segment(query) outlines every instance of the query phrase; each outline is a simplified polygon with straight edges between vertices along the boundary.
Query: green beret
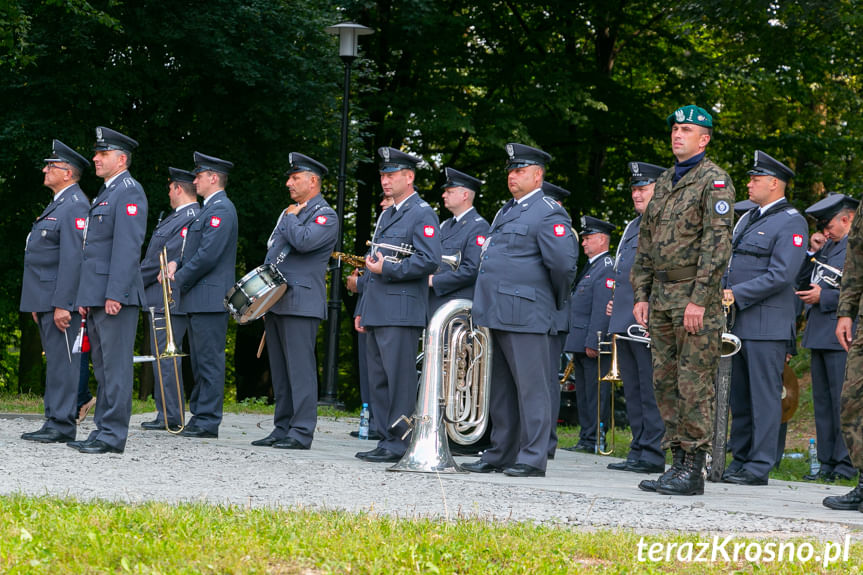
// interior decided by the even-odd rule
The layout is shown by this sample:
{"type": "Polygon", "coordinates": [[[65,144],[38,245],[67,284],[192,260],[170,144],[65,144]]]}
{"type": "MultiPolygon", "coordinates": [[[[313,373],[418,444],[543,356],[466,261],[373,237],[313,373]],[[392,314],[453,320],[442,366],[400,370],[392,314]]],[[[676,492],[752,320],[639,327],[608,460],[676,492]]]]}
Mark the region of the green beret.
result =
{"type": "Polygon", "coordinates": [[[713,128],[712,116],[703,108],[693,105],[687,105],[679,108],[673,113],[668,116],[666,120],[668,126],[670,127],[675,123],[687,123],[699,125],[704,127],[713,128]]]}

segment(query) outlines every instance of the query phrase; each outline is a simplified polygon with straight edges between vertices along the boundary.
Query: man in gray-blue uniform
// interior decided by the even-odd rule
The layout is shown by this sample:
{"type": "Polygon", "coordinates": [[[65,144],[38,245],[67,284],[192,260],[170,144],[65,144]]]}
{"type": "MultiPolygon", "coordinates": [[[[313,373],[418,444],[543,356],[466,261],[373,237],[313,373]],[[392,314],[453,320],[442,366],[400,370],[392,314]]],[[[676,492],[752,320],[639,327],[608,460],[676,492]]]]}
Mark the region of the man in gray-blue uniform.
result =
{"type": "MultiPolygon", "coordinates": [[[[555,311],[555,333],[551,333],[549,339],[549,348],[550,370],[549,388],[551,412],[551,427],[548,448],[548,459],[554,459],[558,443],[558,439],[556,431],[560,408],[560,395],[561,391],[560,374],[561,355],[570,330],[570,312],[571,300],[569,294],[561,307],[555,311]]],[[[544,195],[552,199],[562,207],[565,199],[571,195],[568,190],[544,180],[541,187],[544,195]]],[[[573,240],[576,244],[575,250],[577,254],[578,237],[573,233],[573,240]]]]}
{"type": "Polygon", "coordinates": [[[232,162],[194,152],[194,184],[198,195],[203,198],[203,206],[196,219],[189,224],[181,260],[168,262],[168,274],[180,296],[178,311],[188,315],[188,332],[190,360],[195,382],[188,405],[193,416],[181,434],[186,437],[203,438],[216,438],[222,418],[225,377],[225,351],[228,316],[224,303],[225,295],[235,283],[235,266],[238,235],[238,222],[235,208],[225,191],[229,173],[233,166],[232,162]]]}
{"type": "Polygon", "coordinates": [[[508,187],[513,197],[498,211],[483,247],[479,272],[475,288],[473,312],[474,324],[491,329],[493,350],[492,373],[494,388],[490,398],[491,446],[478,461],[462,464],[465,470],[482,473],[503,471],[507,475],[520,477],[545,476],[551,420],[549,389],[549,334],[556,332],[555,312],[563,307],[576,272],[577,253],[569,216],[555,201],[544,196],[541,190],[546,165],[552,158],[547,152],[521,144],[511,143],[506,146],[508,187]]]}
{"type": "Polygon", "coordinates": [[[415,412],[417,390],[416,357],[419,337],[426,322],[428,303],[428,277],[441,263],[441,246],[438,219],[434,211],[416,192],[413,185],[419,158],[389,147],[383,147],[378,150],[380,156],[379,171],[384,195],[394,200],[394,205],[382,214],[373,241],[372,254],[366,257],[366,275],[355,323],[356,330],[366,332],[367,362],[372,409],[377,419],[377,431],[382,437],[374,450],[356,453],[356,457],[371,462],[397,462],[407,449],[408,441],[402,438],[405,428],[404,423],[390,427],[402,415],[409,416],[415,412]],[[399,249],[402,253],[386,248],[377,248],[375,244],[385,244],[399,249]]]}
{"type": "Polygon", "coordinates": [[[125,135],[105,127],[97,127],[93,161],[96,175],[104,179],[104,184],[91,205],[84,233],[84,248],[77,302],[81,314],[87,316],[93,368],[98,383],[97,402],[98,407],[94,418],[97,429],[86,440],[67,443],[82,453],[122,453],[125,449],[132,406],[133,378],[133,354],[139,309],[145,302],[144,289],[139,264],[142,246],[145,238],[148,206],[144,190],[128,171],[137,142],[125,135]]]}
{"type": "MultiPolygon", "coordinates": [[[[608,464],[608,469],[644,473],[662,473],[665,469],[665,455],[661,445],[665,427],[656,402],[653,385],[653,370],[650,350],[646,344],[618,337],[616,341],[617,358],[622,380],[628,419],[632,433],[629,453],[625,461],[608,464]]],[[[627,336],[629,326],[636,324],[632,310],[634,306],[634,295],[630,279],[630,272],[635,259],[642,215],[653,195],[656,180],[667,168],[643,162],[631,162],[629,166],[631,174],[630,186],[632,199],[637,216],[627,224],[617,247],[613,274],[614,289],[608,333],[627,336]]]]}
{"type": "MultiPolygon", "coordinates": [[[[806,475],[803,479],[812,480],[821,479],[831,482],[838,478],[851,479],[857,475],[857,470],[852,463],[841,431],[840,408],[847,354],[836,337],[837,311],[841,276],[816,264],[813,280],[808,289],[796,292],[806,307],[807,321],[801,345],[811,350],[811,369],[813,404],[815,418],[818,459],[822,464],[818,475],[806,475]]],[[[859,201],[843,194],[833,193],[809,207],[805,213],[817,219],[816,229],[823,231],[828,240],[817,254],[817,261],[840,271],[844,266],[848,236],[859,201]]],[[[856,324],[851,328],[856,331],[856,324]]]]}
{"type": "MultiPolygon", "coordinates": [[[[197,203],[194,182],[195,174],[169,166],[169,182],[168,187],[169,201],[173,211],[157,223],[141,265],[141,269],[151,326],[150,332],[151,348],[161,354],[165,353],[167,342],[167,330],[160,273],[160,255],[164,247],[167,257],[166,261],[181,261],[188,227],[198,216],[201,206],[197,203]],[[153,342],[153,332],[157,338],[153,342]]],[[[154,392],[157,414],[155,420],[142,422],[141,427],[148,430],[166,429],[177,432],[184,420],[185,403],[181,361],[180,357],[160,359],[160,366],[153,362],[155,382],[154,392]]],[[[170,314],[173,340],[179,351],[188,326],[188,317],[178,311],[180,295],[178,290],[171,289],[174,302],[170,308],[170,314]]]]}
{"type": "Polygon", "coordinates": [[[609,355],[600,356],[598,333],[606,334],[610,320],[605,310],[614,290],[613,267],[614,263],[608,252],[613,225],[600,219],[585,215],[580,220],[582,245],[589,262],[578,274],[572,297],[570,320],[570,329],[565,345],[565,351],[573,353],[573,359],[580,433],[578,444],[569,450],[596,452],[599,422],[597,418],[597,402],[600,402],[600,420],[607,431],[610,418],[610,383],[603,382],[601,397],[597,398],[598,377],[605,375],[610,365],[609,355]]]}
{"type": "Polygon", "coordinates": [[[88,200],[78,185],[82,173],[90,164],[85,158],[58,140],[53,140],[53,155],[45,160],[43,184],[52,191],[53,198],[34,223],[26,239],[20,311],[30,313],[39,327],[41,341],[46,359],[46,383],[44,397],[45,421],[40,430],[22,434],[22,439],[46,443],[71,441],[75,439],[77,410],[76,401],[80,355],[71,351],[69,328],[75,329],[81,321],[75,303],[80,274],[83,235],[88,209],[88,200]]]}
{"type": "Polygon", "coordinates": [[[804,218],[785,198],[785,187],[794,174],[790,168],[761,151],[756,151],[748,185],[749,198],[758,205],[743,216],[736,227],[732,239],[732,255],[723,280],[726,296],[733,293],[736,317],[732,332],[741,339],[742,347],[733,357],[730,402],[732,417],[731,433],[728,443],[734,458],[721,478],[725,482],[746,485],[767,485],[769,470],[774,466],[782,411],[781,405],[782,377],[789,340],[795,339],[795,278],[804,258],[808,237],[808,226],[804,218]]]}
{"type": "Polygon", "coordinates": [[[429,308],[428,313],[429,319],[439,307],[448,301],[460,298],[472,300],[482,246],[488,233],[489,224],[473,207],[474,198],[483,183],[483,181],[446,166],[445,171],[446,181],[443,185],[443,205],[454,215],[440,224],[442,254],[451,256],[460,255],[460,263],[455,271],[447,264],[441,264],[437,271],[429,277],[429,308]]]}
{"type": "Polygon", "coordinates": [[[289,449],[309,449],[313,439],[317,418],[318,383],[315,344],[319,323],[327,317],[326,284],[327,266],[340,233],[337,214],[321,195],[322,180],[329,171],[322,163],[302,154],[293,152],[288,155],[287,188],[294,203],[282,212],[267,243],[268,250],[265,262],[275,264],[286,280],[288,290],[269,310],[265,317],[268,354],[275,400],[274,429],[267,437],[254,441],[252,445],[289,449]]]}

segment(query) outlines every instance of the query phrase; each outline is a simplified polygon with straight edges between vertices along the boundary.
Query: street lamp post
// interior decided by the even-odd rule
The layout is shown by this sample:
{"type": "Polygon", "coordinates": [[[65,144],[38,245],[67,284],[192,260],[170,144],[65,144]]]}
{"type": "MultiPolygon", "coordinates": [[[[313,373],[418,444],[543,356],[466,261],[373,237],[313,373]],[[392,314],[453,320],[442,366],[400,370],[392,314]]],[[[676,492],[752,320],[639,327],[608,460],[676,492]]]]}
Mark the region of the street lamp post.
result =
{"type": "MultiPolygon", "coordinates": [[[[339,223],[339,233],[335,249],[339,252],[343,251],[344,215],[348,130],[349,94],[351,64],[357,57],[358,36],[373,34],[373,29],[351,22],[343,22],[326,28],[326,32],[339,36],[339,55],[345,65],[340,154],[338,182],[337,211],[339,223]]],[[[338,340],[339,333],[341,302],[340,292],[341,286],[341,262],[338,262],[332,273],[328,306],[328,329],[324,392],[320,400],[321,404],[337,404],[338,340]]]]}

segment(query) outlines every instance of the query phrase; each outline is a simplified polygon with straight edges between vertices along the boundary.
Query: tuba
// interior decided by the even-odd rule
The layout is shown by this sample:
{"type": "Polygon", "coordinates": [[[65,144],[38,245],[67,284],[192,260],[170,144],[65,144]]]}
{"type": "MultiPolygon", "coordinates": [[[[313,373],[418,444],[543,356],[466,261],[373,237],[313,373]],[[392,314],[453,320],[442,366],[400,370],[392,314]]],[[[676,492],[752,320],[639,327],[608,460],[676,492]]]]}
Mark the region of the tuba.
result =
{"type": "Polygon", "coordinates": [[[472,304],[468,299],[457,299],[445,303],[432,317],[427,328],[424,343],[424,359],[416,410],[410,418],[403,415],[391,425],[404,421],[413,432],[410,445],[399,462],[388,469],[394,471],[456,473],[463,472],[453,459],[447,439],[448,434],[456,443],[467,445],[475,442],[484,434],[488,421],[489,391],[491,379],[491,337],[487,328],[473,326],[470,313],[472,304]]]}

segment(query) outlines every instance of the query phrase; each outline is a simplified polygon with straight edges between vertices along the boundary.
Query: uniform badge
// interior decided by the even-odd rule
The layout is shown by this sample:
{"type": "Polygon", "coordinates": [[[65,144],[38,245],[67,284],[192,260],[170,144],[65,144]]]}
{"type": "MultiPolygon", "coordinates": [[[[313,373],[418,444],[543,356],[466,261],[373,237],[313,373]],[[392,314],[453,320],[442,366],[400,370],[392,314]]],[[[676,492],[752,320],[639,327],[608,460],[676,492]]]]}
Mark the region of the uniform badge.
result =
{"type": "Polygon", "coordinates": [[[134,216],[138,214],[138,208],[137,204],[127,204],[126,209],[126,213],[130,216],[134,216]]]}
{"type": "Polygon", "coordinates": [[[562,224],[556,224],[553,228],[553,232],[556,237],[561,237],[565,236],[566,232],[566,227],[562,224]]]}
{"type": "Polygon", "coordinates": [[[188,229],[187,227],[183,227],[180,232],[181,237],[184,238],[186,237],[188,229]]]}
{"type": "Polygon", "coordinates": [[[209,225],[214,228],[218,228],[220,226],[221,220],[219,217],[213,216],[210,220],[209,225]]]}
{"type": "Polygon", "coordinates": [[[484,245],[486,239],[483,235],[480,235],[476,236],[476,245],[477,245],[481,247],[484,245]]]}
{"type": "Polygon", "coordinates": [[[318,224],[321,225],[325,224],[327,221],[327,217],[323,215],[320,215],[316,217],[314,221],[318,224]]]}
{"type": "Polygon", "coordinates": [[[424,226],[423,231],[424,236],[428,238],[434,237],[435,233],[435,228],[432,226],[424,226]]]}
{"type": "Polygon", "coordinates": [[[47,235],[47,230],[44,230],[44,228],[41,232],[41,236],[44,237],[48,236],[47,235]]]}
{"type": "Polygon", "coordinates": [[[640,174],[639,166],[638,162],[631,162],[630,166],[632,175],[636,176],[640,174]]]}
{"type": "Polygon", "coordinates": [[[389,148],[385,147],[381,149],[381,155],[384,160],[384,161],[388,162],[390,159],[390,155],[389,148]]]}
{"type": "Polygon", "coordinates": [[[514,155],[514,150],[512,145],[507,143],[506,148],[506,152],[508,155],[510,159],[512,159],[514,155]]]}
{"type": "Polygon", "coordinates": [[[101,141],[103,139],[101,127],[97,127],[96,130],[96,134],[97,140],[101,141]]]}
{"type": "Polygon", "coordinates": [[[725,188],[726,184],[725,180],[714,180],[713,183],[713,187],[716,188],[725,188]]]}
{"type": "Polygon", "coordinates": [[[724,215],[728,213],[730,209],[730,206],[728,202],[724,200],[720,200],[715,203],[714,208],[715,212],[720,215],[724,215]]]}
{"type": "Polygon", "coordinates": [[[679,109],[675,111],[675,119],[678,123],[682,122],[685,118],[685,113],[683,109],[679,109]]]}
{"type": "Polygon", "coordinates": [[[605,282],[606,288],[611,289],[613,289],[615,284],[615,280],[611,278],[607,278],[605,282]]]}
{"type": "Polygon", "coordinates": [[[799,234],[794,234],[792,239],[794,247],[802,247],[804,243],[803,236],[799,234]]]}
{"type": "Polygon", "coordinates": [[[75,221],[75,225],[76,229],[81,230],[85,229],[86,219],[84,218],[76,218],[75,221]]]}

